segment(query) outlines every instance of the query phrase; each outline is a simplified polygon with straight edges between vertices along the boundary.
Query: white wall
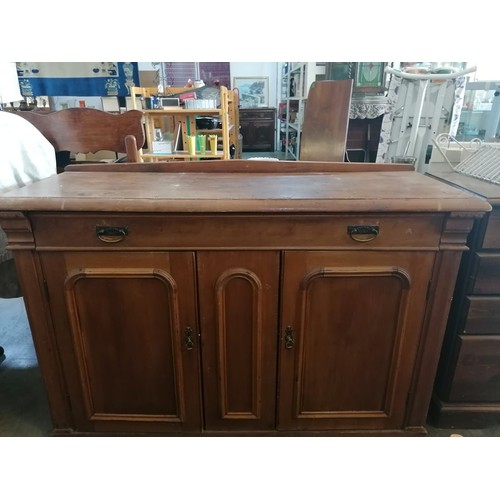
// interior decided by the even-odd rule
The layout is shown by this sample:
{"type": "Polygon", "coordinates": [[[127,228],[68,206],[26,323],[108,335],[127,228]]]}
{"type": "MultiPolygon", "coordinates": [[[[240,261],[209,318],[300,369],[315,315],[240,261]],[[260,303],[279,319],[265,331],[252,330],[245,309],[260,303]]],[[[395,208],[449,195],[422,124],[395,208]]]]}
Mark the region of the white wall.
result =
{"type": "MultiPolygon", "coordinates": [[[[280,98],[278,86],[282,63],[272,62],[230,62],[231,86],[233,86],[233,77],[269,77],[269,107],[277,107],[280,98]]],[[[138,62],[138,67],[139,71],[148,71],[155,70],[151,62],[138,62]]]]}
{"type": "Polygon", "coordinates": [[[66,107],[71,108],[75,107],[79,107],[79,101],[85,101],[85,107],[93,108],[102,110],[103,109],[101,97],[93,96],[56,96],[51,98],[52,104],[53,109],[57,111],[64,109],[66,107]]]}
{"type": "Polygon", "coordinates": [[[152,71],[158,69],[154,67],[153,66],[151,62],[150,62],[138,62],[138,70],[141,71],[152,71]]]}
{"type": "Polygon", "coordinates": [[[472,74],[470,80],[473,81],[500,81],[500,65],[496,59],[492,61],[484,61],[469,63],[467,63],[467,67],[476,66],[477,68],[476,72],[472,74]]]}
{"type": "Polygon", "coordinates": [[[282,63],[272,62],[230,62],[231,86],[233,86],[233,77],[269,77],[269,107],[277,108],[280,97],[278,88],[279,84],[279,73],[281,70],[282,63]]]}

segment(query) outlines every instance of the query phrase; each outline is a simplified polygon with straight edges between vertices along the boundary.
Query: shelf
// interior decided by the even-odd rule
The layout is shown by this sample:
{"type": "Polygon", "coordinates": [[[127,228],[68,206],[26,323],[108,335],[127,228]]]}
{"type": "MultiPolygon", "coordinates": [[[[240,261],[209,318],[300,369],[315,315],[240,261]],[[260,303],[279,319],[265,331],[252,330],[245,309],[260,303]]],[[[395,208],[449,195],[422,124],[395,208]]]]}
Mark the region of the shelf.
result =
{"type": "Polygon", "coordinates": [[[155,130],[159,128],[163,133],[168,132],[174,134],[176,146],[180,151],[176,153],[163,154],[141,149],[140,156],[142,161],[154,161],[171,159],[188,160],[207,158],[228,160],[232,157],[239,158],[239,105],[238,95],[233,91],[221,85],[220,90],[220,107],[209,109],[186,109],[179,106],[165,107],[161,109],[143,109],[146,134],[146,143],[150,148],[156,135],[155,130]],[[210,153],[193,155],[188,153],[188,138],[197,134],[210,135],[217,135],[219,144],[223,147],[215,155],[210,153]],[[215,129],[197,128],[196,117],[217,117],[220,122],[220,128],[215,129]]]}
{"type": "MultiPolygon", "coordinates": [[[[287,62],[288,71],[283,71],[283,75],[287,83],[281,87],[282,95],[280,96],[281,102],[284,102],[286,107],[286,116],[283,120],[285,141],[288,143],[292,135],[297,141],[297,151],[300,151],[300,139],[305,106],[309,90],[313,82],[317,81],[319,75],[324,75],[326,67],[325,63],[308,62],[287,62]],[[290,89],[292,85],[292,78],[294,85],[294,95],[290,96],[290,89]],[[299,120],[293,122],[287,121],[291,118],[294,118],[293,113],[299,120]]],[[[299,155],[294,153],[288,149],[285,154],[299,160],[299,155]]]]}
{"type": "Polygon", "coordinates": [[[208,134],[219,134],[223,132],[223,130],[221,129],[196,129],[197,134],[198,133],[210,135],[208,134]]]}
{"type": "Polygon", "coordinates": [[[159,109],[149,110],[143,110],[144,114],[159,115],[213,115],[222,115],[222,109],[187,109],[176,107],[159,109]]]}
{"type": "Polygon", "coordinates": [[[466,109],[462,109],[462,114],[477,114],[488,113],[492,111],[490,110],[475,110],[477,109],[470,110],[466,109]]]}

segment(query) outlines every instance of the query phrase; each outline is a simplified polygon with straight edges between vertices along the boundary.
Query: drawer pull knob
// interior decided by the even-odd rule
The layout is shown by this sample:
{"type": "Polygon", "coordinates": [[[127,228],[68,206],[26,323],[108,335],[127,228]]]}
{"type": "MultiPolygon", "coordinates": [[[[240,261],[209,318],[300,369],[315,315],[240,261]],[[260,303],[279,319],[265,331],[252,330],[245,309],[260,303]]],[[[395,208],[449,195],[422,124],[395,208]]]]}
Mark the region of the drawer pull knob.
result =
{"type": "Polygon", "coordinates": [[[98,238],[102,241],[106,243],[116,243],[122,241],[128,233],[127,227],[103,226],[96,226],[96,234],[98,238]]]}
{"type": "Polygon", "coordinates": [[[347,228],[347,232],[353,240],[360,242],[367,242],[372,240],[378,236],[379,232],[379,226],[369,225],[349,225],[347,228]]]}

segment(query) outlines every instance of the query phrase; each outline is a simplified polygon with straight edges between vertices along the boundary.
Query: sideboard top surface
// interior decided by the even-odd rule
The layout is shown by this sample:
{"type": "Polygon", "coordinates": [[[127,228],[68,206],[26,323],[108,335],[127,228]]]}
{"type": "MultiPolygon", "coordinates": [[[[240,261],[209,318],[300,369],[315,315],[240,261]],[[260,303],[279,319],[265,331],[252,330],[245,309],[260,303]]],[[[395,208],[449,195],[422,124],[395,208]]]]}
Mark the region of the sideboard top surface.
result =
{"type": "Polygon", "coordinates": [[[0,195],[0,210],[41,211],[186,212],[301,213],[360,212],[488,212],[492,207],[483,199],[416,172],[385,172],[279,173],[159,172],[65,172],[0,195]]]}

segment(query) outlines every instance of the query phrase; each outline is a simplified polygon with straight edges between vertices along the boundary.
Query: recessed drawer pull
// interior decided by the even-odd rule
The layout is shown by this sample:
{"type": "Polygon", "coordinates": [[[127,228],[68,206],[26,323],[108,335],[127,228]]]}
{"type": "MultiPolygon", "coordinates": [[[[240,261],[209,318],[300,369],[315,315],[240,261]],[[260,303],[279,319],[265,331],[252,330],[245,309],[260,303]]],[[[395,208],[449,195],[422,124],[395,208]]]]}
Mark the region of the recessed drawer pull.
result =
{"type": "Polygon", "coordinates": [[[372,240],[378,236],[379,232],[379,226],[369,225],[349,225],[347,228],[347,232],[353,240],[360,242],[367,242],[372,240]]]}
{"type": "Polygon", "coordinates": [[[102,241],[106,243],[116,243],[122,241],[128,234],[128,227],[110,226],[96,226],[96,234],[98,238],[102,241]]]}

